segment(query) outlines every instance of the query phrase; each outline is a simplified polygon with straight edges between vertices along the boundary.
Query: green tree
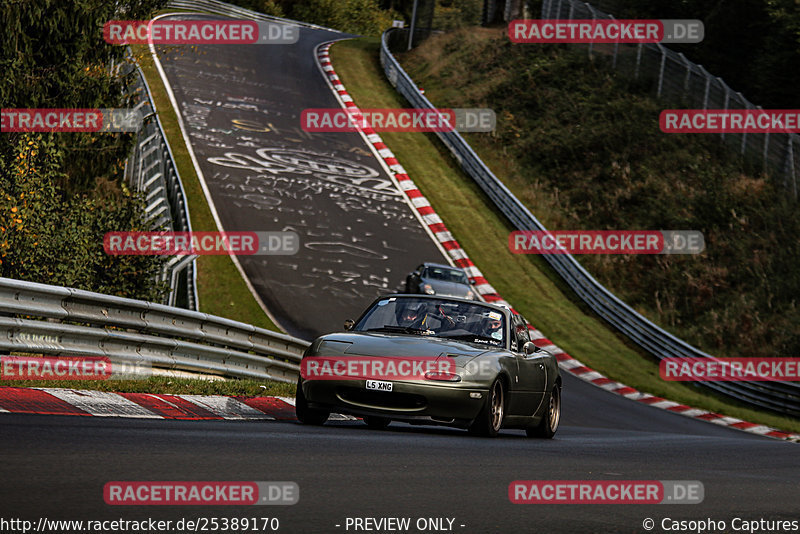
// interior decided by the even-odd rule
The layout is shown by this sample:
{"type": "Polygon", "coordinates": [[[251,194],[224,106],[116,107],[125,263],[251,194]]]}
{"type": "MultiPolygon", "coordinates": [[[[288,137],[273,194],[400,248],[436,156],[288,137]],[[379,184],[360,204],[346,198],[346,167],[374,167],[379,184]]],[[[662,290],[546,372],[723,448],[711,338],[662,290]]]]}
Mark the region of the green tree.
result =
{"type": "Polygon", "coordinates": [[[241,7],[265,14],[278,17],[284,17],[285,13],[278,0],[234,0],[229,2],[241,7]]]}
{"type": "Polygon", "coordinates": [[[391,25],[393,19],[391,13],[380,9],[377,0],[305,0],[292,5],[292,10],[288,13],[291,18],[330,27],[343,31],[370,36],[378,36],[391,25]]]}
{"type": "MultiPolygon", "coordinates": [[[[158,300],[164,289],[153,284],[164,258],[107,256],[102,249],[102,237],[107,231],[144,230],[142,203],[127,191],[122,181],[124,164],[133,142],[132,134],[47,133],[38,135],[4,132],[0,137],[0,276],[63,285],[121,295],[158,300]]],[[[105,21],[149,19],[166,0],[125,0],[113,3],[100,0],[7,0],[0,4],[0,22],[5,30],[0,35],[0,65],[5,81],[0,87],[0,108],[117,108],[131,105],[125,90],[126,80],[119,77],[114,68],[124,61],[124,48],[104,42],[102,30],[105,21]]]]}
{"type": "Polygon", "coordinates": [[[152,256],[108,256],[103,249],[103,235],[113,230],[147,230],[142,217],[143,207],[141,202],[126,192],[115,202],[102,202],[87,195],[67,195],[55,184],[65,177],[62,172],[64,152],[57,146],[54,138],[47,134],[22,134],[16,138],[16,145],[5,145],[0,153],[0,276],[56,285],[60,285],[148,300],[159,300],[165,289],[151,282],[162,266],[162,258],[152,256]]]}

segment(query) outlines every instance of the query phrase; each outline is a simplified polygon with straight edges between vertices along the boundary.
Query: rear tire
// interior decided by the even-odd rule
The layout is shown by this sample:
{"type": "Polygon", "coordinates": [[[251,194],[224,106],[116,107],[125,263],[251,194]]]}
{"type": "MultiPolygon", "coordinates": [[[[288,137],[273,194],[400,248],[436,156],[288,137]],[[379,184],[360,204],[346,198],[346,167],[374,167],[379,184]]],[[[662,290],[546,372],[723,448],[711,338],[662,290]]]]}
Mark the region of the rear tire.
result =
{"type": "Polygon", "coordinates": [[[552,439],[558,428],[560,420],[561,410],[561,389],[558,384],[555,384],[550,396],[548,409],[538,426],[526,428],[526,433],[528,437],[542,438],[547,439],[552,439]]]}
{"type": "Polygon", "coordinates": [[[487,397],[486,402],[480,413],[469,427],[469,432],[473,434],[488,437],[496,437],[502,427],[503,421],[505,414],[505,388],[501,379],[498,376],[492,384],[487,397]]]}
{"type": "Polygon", "coordinates": [[[304,424],[318,426],[323,425],[327,420],[330,414],[329,412],[322,411],[309,408],[302,389],[302,379],[298,379],[295,405],[296,416],[299,421],[304,424]]]}
{"type": "Polygon", "coordinates": [[[369,428],[377,430],[385,429],[392,421],[388,418],[377,416],[364,416],[363,420],[369,428]]]}

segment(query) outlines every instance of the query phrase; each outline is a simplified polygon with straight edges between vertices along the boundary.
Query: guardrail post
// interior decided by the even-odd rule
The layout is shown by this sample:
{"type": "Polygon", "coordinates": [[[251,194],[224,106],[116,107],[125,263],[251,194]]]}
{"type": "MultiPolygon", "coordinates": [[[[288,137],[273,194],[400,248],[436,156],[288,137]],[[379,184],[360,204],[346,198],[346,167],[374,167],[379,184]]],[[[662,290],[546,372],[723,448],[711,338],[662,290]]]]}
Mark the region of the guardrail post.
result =
{"type": "MultiPolygon", "coordinates": [[[[727,111],[729,107],[730,95],[730,89],[723,81],[723,86],[725,90],[724,105],[724,110],[727,111]]],[[[725,133],[724,131],[719,135],[721,135],[721,139],[724,140],[725,138],[725,133]]]]}
{"type": "Polygon", "coordinates": [[[657,96],[660,97],[662,92],[664,74],[666,58],[667,57],[666,50],[660,43],[656,43],[661,53],[661,59],[660,66],[658,83],[657,96]]]}
{"type": "Polygon", "coordinates": [[[798,200],[797,179],[794,158],[794,142],[798,137],[791,134],[787,134],[787,153],[786,164],[789,168],[786,174],[787,177],[785,181],[791,177],[793,194],[795,200],[798,200]]]}
{"type": "MultiPolygon", "coordinates": [[[[768,167],[768,153],[770,138],[770,132],[765,132],[764,137],[762,157],[763,159],[763,172],[767,174],[769,170],[768,167]]],[[[764,109],[760,106],[757,106],[757,109],[762,110],[764,109]]]]}
{"type": "MultiPolygon", "coordinates": [[[[617,61],[619,45],[619,41],[614,42],[614,48],[612,64],[612,68],[616,70],[617,66],[617,61]]],[[[611,20],[615,20],[615,17],[613,15],[609,15],[609,19],[611,20]]]]}
{"type": "MultiPolygon", "coordinates": [[[[592,20],[595,21],[597,17],[595,11],[591,5],[587,2],[585,2],[585,5],[589,10],[592,16],[592,20]]],[[[590,42],[589,45],[588,50],[588,54],[590,58],[592,56],[593,48],[593,42],[590,42]]]]}
{"type": "MultiPolygon", "coordinates": [[[[746,141],[748,136],[747,132],[742,132],[742,138],[740,152],[741,155],[744,156],[746,152],[746,141]]],[[[746,100],[740,92],[735,93],[739,98],[745,102],[745,109],[752,110],[752,105],[746,100]]]]}

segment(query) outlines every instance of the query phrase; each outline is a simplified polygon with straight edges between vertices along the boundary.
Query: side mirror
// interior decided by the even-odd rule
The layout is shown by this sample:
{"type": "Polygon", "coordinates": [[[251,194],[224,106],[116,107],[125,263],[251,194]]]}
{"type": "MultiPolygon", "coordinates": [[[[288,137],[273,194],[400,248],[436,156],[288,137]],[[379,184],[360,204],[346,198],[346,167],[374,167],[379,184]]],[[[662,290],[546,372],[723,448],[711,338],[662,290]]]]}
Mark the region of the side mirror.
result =
{"type": "Polygon", "coordinates": [[[529,341],[523,345],[523,351],[526,355],[530,355],[534,353],[539,351],[539,349],[536,345],[529,341]]]}
{"type": "Polygon", "coordinates": [[[351,319],[347,319],[344,323],[344,330],[347,331],[351,331],[354,327],[355,326],[355,322],[351,319]]]}

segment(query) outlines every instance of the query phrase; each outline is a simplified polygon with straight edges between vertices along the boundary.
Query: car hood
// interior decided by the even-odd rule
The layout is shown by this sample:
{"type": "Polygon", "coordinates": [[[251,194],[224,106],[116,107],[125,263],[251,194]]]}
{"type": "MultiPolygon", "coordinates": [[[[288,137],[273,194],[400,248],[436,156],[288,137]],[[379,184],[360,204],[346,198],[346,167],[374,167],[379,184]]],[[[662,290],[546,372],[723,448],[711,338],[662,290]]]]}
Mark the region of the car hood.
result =
{"type": "Polygon", "coordinates": [[[345,333],[331,334],[318,338],[314,344],[315,350],[309,354],[320,356],[336,356],[340,355],[390,357],[439,357],[454,358],[456,367],[463,367],[471,360],[483,354],[504,351],[500,347],[482,347],[460,341],[424,336],[390,334],[375,332],[363,332],[361,333],[345,333]]]}
{"type": "Polygon", "coordinates": [[[452,296],[462,298],[467,294],[467,291],[471,291],[470,287],[463,284],[432,279],[422,278],[421,281],[422,284],[430,284],[437,295],[452,296]]]}

